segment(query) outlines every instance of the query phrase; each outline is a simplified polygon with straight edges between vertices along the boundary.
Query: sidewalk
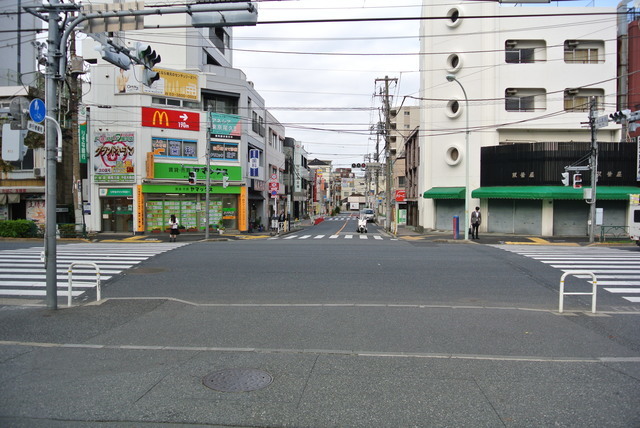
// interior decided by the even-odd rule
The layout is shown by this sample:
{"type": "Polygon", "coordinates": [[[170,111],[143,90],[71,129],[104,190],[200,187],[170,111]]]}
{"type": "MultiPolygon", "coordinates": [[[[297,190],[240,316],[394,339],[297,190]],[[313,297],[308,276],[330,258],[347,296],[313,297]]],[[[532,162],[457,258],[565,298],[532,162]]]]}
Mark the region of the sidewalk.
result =
{"type": "Polygon", "coordinates": [[[424,240],[436,242],[459,243],[490,244],[511,244],[534,245],[559,245],[602,246],[633,246],[637,244],[628,240],[612,239],[608,241],[601,242],[597,236],[594,243],[589,243],[589,236],[562,236],[544,237],[533,235],[523,235],[492,233],[479,233],[479,239],[469,239],[469,241],[465,241],[464,236],[464,231],[460,232],[458,239],[454,239],[454,235],[452,231],[433,230],[421,232],[416,232],[414,227],[408,226],[399,226],[397,230],[396,236],[410,240],[424,240]]]}

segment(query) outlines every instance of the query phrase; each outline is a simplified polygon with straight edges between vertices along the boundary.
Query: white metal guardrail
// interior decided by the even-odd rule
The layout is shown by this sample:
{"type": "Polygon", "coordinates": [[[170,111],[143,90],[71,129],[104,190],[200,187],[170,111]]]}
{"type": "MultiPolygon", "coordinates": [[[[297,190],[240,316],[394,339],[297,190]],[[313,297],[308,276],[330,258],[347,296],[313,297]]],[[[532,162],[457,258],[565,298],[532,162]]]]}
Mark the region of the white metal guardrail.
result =
{"type": "MultiPolygon", "coordinates": [[[[74,262],[69,265],[68,272],[68,307],[71,307],[72,303],[72,299],[73,267],[81,265],[90,266],[94,268],[96,272],[96,285],[97,301],[101,301],[101,291],[100,274],[100,270],[97,264],[92,262],[74,262]]],[[[93,284],[91,283],[82,283],[85,284],[93,284]]]]}
{"type": "Polygon", "coordinates": [[[596,313],[597,280],[594,272],[579,270],[573,270],[571,271],[566,271],[561,277],[560,281],[559,304],[559,313],[563,313],[564,301],[564,295],[592,295],[592,313],[596,313]],[[592,280],[592,292],[565,292],[565,278],[570,275],[587,275],[591,276],[592,280]]]}

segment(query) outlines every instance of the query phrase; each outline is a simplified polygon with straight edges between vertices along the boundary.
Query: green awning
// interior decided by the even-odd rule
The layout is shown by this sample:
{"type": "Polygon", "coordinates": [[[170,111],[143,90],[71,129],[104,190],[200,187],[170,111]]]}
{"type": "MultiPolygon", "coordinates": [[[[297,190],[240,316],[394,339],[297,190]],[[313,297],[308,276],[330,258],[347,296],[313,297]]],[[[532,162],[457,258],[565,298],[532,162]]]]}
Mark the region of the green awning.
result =
{"type": "Polygon", "coordinates": [[[465,199],[465,187],[434,187],[424,192],[423,196],[424,198],[439,199],[465,199]]]}
{"type": "MultiPolygon", "coordinates": [[[[571,200],[580,200],[584,199],[584,194],[583,189],[577,189],[567,186],[497,186],[495,187],[482,187],[472,191],[472,197],[482,199],[548,199],[571,200]]],[[[598,186],[596,190],[596,200],[628,200],[630,194],[640,193],[640,187],[624,186],[598,186]]]]}

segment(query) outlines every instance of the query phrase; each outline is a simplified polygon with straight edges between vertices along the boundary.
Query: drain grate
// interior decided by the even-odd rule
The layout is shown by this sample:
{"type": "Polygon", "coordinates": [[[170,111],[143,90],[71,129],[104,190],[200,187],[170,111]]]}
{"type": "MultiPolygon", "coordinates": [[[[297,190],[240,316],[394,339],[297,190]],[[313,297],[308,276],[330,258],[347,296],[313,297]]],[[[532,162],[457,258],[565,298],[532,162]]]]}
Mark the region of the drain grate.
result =
{"type": "Polygon", "coordinates": [[[209,374],[203,378],[202,382],[207,387],[211,389],[223,392],[246,392],[258,390],[266,387],[272,383],[273,378],[268,372],[257,369],[227,369],[209,374]]]}

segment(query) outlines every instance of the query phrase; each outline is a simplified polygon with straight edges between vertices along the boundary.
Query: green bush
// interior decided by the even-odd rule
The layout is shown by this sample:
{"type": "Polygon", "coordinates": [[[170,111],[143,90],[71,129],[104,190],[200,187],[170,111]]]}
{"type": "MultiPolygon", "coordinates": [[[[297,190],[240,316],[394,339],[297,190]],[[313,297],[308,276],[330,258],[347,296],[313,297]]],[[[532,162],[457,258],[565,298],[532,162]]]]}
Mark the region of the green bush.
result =
{"type": "Polygon", "coordinates": [[[36,237],[37,235],[37,225],[33,221],[27,220],[8,220],[4,221],[0,221],[0,236],[3,237],[23,238],[36,237]]]}
{"type": "Polygon", "coordinates": [[[77,234],[76,233],[75,224],[66,223],[64,224],[58,224],[58,228],[59,232],[61,238],[75,238],[77,234]]]}

